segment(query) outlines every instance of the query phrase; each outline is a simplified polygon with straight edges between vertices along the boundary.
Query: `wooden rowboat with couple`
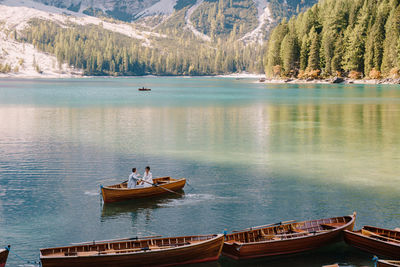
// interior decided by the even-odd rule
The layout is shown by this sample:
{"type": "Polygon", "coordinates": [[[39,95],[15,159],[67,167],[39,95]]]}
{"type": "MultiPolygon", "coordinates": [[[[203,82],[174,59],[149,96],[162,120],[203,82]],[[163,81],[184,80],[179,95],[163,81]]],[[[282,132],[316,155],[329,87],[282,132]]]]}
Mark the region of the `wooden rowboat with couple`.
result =
{"type": "Polygon", "coordinates": [[[353,229],[356,217],[355,211],[352,215],[346,216],[322,219],[299,222],[294,221],[290,221],[273,224],[254,227],[231,233],[226,235],[222,253],[227,256],[237,260],[269,256],[285,255],[313,250],[321,247],[341,240],[343,231],[353,229]]]}
{"type": "Polygon", "coordinates": [[[186,183],[186,178],[175,179],[170,177],[161,177],[159,178],[154,178],[151,186],[146,187],[132,188],[128,188],[127,181],[122,183],[109,186],[100,186],[104,202],[107,203],[112,202],[123,201],[131,199],[145,198],[152,197],[164,194],[172,194],[183,195],[178,191],[182,190],[186,183]]]}
{"type": "Polygon", "coordinates": [[[40,252],[40,259],[43,267],[68,267],[73,266],[77,267],[82,266],[88,267],[107,266],[129,267],[134,266],[166,266],[197,263],[218,260],[222,249],[224,238],[222,234],[217,235],[203,235],[160,238],[149,237],[145,239],[132,238],[101,241],[95,241],[77,244],[71,246],[41,249],[40,252]]]}

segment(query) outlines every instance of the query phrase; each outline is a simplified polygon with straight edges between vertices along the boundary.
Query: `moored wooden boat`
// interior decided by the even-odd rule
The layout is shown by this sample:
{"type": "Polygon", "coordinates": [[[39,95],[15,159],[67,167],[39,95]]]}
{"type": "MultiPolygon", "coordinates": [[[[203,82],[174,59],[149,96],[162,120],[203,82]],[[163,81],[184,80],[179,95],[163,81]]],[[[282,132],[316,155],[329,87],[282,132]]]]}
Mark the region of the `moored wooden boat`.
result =
{"type": "Polygon", "coordinates": [[[97,243],[86,243],[79,245],[64,247],[40,249],[40,258],[43,267],[67,267],[72,266],[76,267],[115,266],[121,267],[142,266],[166,266],[214,261],[219,258],[222,248],[224,239],[223,235],[200,235],[196,236],[189,236],[165,238],[121,241],[104,241],[97,243]]]}
{"type": "Polygon", "coordinates": [[[5,267],[7,260],[9,252],[10,245],[9,247],[8,245],[8,250],[7,248],[1,249],[0,250],[0,267],[5,267]]]}
{"type": "Polygon", "coordinates": [[[101,190],[104,202],[114,202],[127,200],[132,199],[151,197],[163,194],[175,192],[181,190],[185,186],[186,182],[185,178],[176,179],[169,177],[154,178],[153,181],[157,186],[153,186],[140,188],[132,188],[134,189],[127,188],[127,182],[109,186],[101,186],[101,190]]]}
{"type": "Polygon", "coordinates": [[[354,211],[353,215],[308,221],[276,224],[274,225],[256,227],[226,235],[222,253],[226,256],[239,260],[244,259],[271,256],[283,255],[302,252],[315,249],[328,244],[341,240],[343,231],[347,229],[352,231],[356,218],[356,214],[354,211]]]}
{"type": "Polygon", "coordinates": [[[390,260],[378,260],[377,265],[377,267],[400,267],[400,261],[390,260]]]}
{"type": "Polygon", "coordinates": [[[400,260],[400,231],[393,230],[375,227],[369,226],[364,226],[361,230],[355,231],[345,231],[344,236],[345,242],[352,246],[375,255],[383,256],[391,258],[391,259],[400,260]]]}

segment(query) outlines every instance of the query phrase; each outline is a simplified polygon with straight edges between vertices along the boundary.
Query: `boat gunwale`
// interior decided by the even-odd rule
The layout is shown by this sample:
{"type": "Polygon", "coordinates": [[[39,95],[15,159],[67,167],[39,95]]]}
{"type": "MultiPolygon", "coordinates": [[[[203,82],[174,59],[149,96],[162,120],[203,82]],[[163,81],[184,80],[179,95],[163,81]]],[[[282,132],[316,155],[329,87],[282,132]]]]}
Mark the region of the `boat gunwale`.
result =
{"type": "MultiPolygon", "coordinates": [[[[117,257],[134,255],[140,253],[147,253],[145,254],[154,253],[158,253],[166,251],[182,249],[209,243],[218,239],[222,237],[223,240],[223,234],[217,234],[215,235],[198,235],[190,236],[170,237],[170,238],[193,237],[200,237],[213,236],[209,239],[203,240],[198,243],[190,244],[174,247],[156,250],[151,250],[145,251],[141,250],[136,252],[118,253],[108,254],[103,254],[89,255],[81,256],[77,255],[73,256],[42,256],[42,250],[55,249],[61,249],[65,248],[76,247],[77,246],[69,246],[50,248],[40,248],[40,260],[45,259],[69,259],[82,258],[105,257],[117,257]]],[[[148,239],[139,239],[134,241],[145,241],[163,239],[168,239],[168,237],[164,238],[148,239]]],[[[101,244],[107,244],[111,242],[109,242],[98,243],[101,244]]],[[[87,246],[85,245],[79,245],[82,246],[87,246]]],[[[129,240],[125,242],[130,242],[129,240]]],[[[93,244],[88,244],[91,245],[93,244]]]]}
{"type": "MultiPolygon", "coordinates": [[[[289,242],[293,240],[297,240],[307,238],[311,238],[317,236],[323,235],[336,232],[343,229],[350,225],[354,222],[356,218],[356,214],[352,214],[354,215],[348,215],[336,217],[327,218],[325,219],[341,218],[350,217],[351,218],[349,222],[340,227],[323,232],[315,233],[311,236],[309,235],[305,235],[297,237],[287,238],[289,239],[273,240],[267,240],[252,242],[236,242],[236,241],[231,243],[227,242],[223,243],[227,245],[242,246],[256,245],[269,243],[284,242],[289,242]]],[[[271,227],[264,227],[266,228],[252,229],[254,230],[236,232],[235,234],[245,233],[249,232],[263,229],[270,228],[271,227]]],[[[299,222],[297,223],[301,223],[311,221],[315,221],[322,220],[324,219],[319,219],[317,220],[311,220],[299,222]]],[[[276,226],[272,226],[271,228],[275,227],[276,226]]],[[[347,231],[349,230],[345,230],[343,231],[347,231]]]]}
{"type": "MultiPolygon", "coordinates": [[[[136,188],[115,188],[111,186],[116,186],[127,183],[125,182],[126,183],[121,183],[108,186],[102,186],[101,188],[103,189],[115,191],[130,191],[141,190],[146,189],[153,188],[153,186],[136,188]]],[[[158,186],[163,186],[173,184],[179,182],[186,181],[186,178],[179,178],[177,179],[173,178],[166,176],[168,177],[161,177],[155,178],[152,180],[158,179],[167,178],[174,179],[171,181],[160,185],[158,186]]]]}
{"type": "MultiPolygon", "coordinates": [[[[344,232],[348,233],[346,234],[354,235],[358,236],[362,238],[365,238],[372,241],[377,242],[388,245],[393,246],[400,247],[400,243],[389,242],[387,241],[381,240],[377,238],[369,237],[371,236],[364,235],[360,232],[361,230],[362,229],[355,231],[345,230],[344,232]]],[[[382,229],[391,231],[400,232],[398,231],[393,230],[389,229],[379,228],[377,229],[382,229]]],[[[374,227],[372,228],[376,228],[378,227],[374,227]]]]}

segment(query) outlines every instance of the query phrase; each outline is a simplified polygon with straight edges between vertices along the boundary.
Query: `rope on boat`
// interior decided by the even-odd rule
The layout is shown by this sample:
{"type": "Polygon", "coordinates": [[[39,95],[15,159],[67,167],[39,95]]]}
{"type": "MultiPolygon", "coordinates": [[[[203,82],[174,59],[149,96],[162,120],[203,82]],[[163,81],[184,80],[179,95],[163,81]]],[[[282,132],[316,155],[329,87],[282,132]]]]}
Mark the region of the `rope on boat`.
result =
{"type": "Polygon", "coordinates": [[[8,246],[4,248],[7,249],[9,252],[10,253],[14,255],[19,259],[22,261],[26,262],[28,264],[33,264],[39,266],[41,266],[41,262],[39,261],[31,261],[24,258],[20,256],[16,253],[10,250],[12,249],[8,246]]]}

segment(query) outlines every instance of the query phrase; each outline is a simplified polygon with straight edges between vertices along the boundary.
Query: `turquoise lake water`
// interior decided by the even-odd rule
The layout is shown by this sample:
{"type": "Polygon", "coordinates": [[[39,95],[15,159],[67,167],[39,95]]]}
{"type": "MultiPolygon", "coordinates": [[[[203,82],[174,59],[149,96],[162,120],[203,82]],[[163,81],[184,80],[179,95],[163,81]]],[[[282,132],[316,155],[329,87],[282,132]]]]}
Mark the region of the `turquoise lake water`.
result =
{"type": "MultiPolygon", "coordinates": [[[[166,236],[216,233],[293,219],[302,220],[345,215],[357,211],[356,229],[366,224],[389,228],[400,227],[400,85],[272,85],[260,84],[251,79],[211,78],[172,78],[102,78],[47,80],[0,80],[0,245],[11,244],[14,252],[29,260],[38,260],[39,248],[65,245],[74,242],[160,234],[166,236]],[[133,166],[143,172],[146,165],[150,165],[154,176],[186,177],[192,187],[185,187],[185,196],[103,205],[99,193],[99,184],[107,185],[126,180],[133,166]],[[143,86],[152,88],[152,92],[138,92],[137,88],[143,86]]],[[[217,262],[195,266],[317,266],[339,263],[343,266],[372,266],[371,256],[341,243],[313,252],[286,258],[252,260],[239,263],[223,257],[217,262]]],[[[16,256],[10,255],[8,266],[24,265],[16,256]]]]}

